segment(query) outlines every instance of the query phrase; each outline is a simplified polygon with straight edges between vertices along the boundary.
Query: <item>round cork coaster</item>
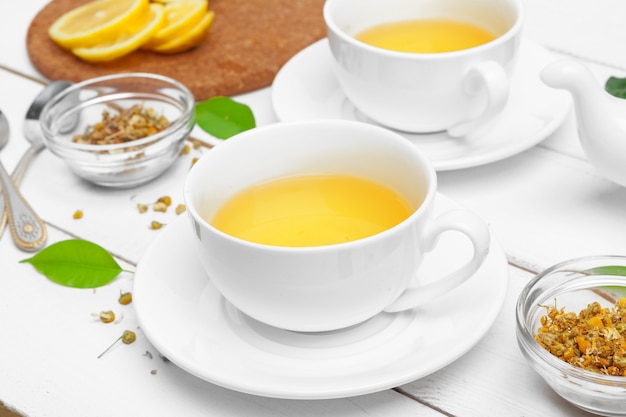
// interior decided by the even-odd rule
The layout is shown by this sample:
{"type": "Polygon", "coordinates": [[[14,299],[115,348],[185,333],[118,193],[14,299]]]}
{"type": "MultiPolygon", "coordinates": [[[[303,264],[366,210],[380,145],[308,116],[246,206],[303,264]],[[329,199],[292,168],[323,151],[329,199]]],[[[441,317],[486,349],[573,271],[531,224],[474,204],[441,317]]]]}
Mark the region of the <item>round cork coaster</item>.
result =
{"type": "Polygon", "coordinates": [[[146,72],[162,74],[182,82],[193,92],[197,101],[220,95],[229,96],[250,91],[270,85],[281,66],[303,48],[326,36],[326,30],[322,15],[324,0],[211,0],[208,8],[216,13],[209,35],[200,46],[190,51],[173,55],[165,55],[139,50],[111,62],[95,64],[86,63],[54,43],[47,33],[51,24],[65,12],[87,2],[87,0],[53,0],[38,13],[29,26],[26,42],[27,50],[32,63],[42,75],[50,80],[64,79],[75,82],[112,73],[133,72],[146,72]]]}

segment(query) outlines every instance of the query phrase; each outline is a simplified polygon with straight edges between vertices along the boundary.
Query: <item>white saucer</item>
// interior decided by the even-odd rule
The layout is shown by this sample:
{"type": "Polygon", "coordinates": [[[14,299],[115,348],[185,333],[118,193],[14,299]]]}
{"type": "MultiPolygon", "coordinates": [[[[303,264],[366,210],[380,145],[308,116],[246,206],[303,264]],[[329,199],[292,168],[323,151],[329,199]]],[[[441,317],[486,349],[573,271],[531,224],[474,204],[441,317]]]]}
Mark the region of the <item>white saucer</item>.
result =
{"type": "MultiPolygon", "coordinates": [[[[503,159],[521,152],[537,144],[553,132],[565,119],[573,102],[567,92],[555,90],[543,84],[538,76],[539,72],[555,58],[551,53],[528,39],[523,39],[519,57],[512,79],[511,93],[507,106],[489,131],[482,137],[471,141],[460,138],[452,138],[444,132],[431,134],[414,134],[398,131],[423,150],[438,171],[451,170],[477,166],[503,159]]],[[[323,39],[302,50],[283,66],[276,76],[272,86],[272,99],[275,112],[280,121],[294,121],[307,119],[336,118],[365,121],[375,123],[362,114],[348,101],[335,78],[331,66],[331,54],[327,39],[323,39]]]]}
{"type": "MultiPolygon", "coordinates": [[[[381,314],[360,325],[345,330],[323,333],[297,333],[267,326],[242,314],[220,296],[203,271],[194,250],[192,230],[188,218],[182,216],[163,230],[144,255],[136,270],[134,281],[134,303],[142,331],[158,350],[177,366],[206,381],[241,392],[270,397],[298,399],[326,399],[366,394],[398,386],[425,376],[451,363],[472,348],[489,329],[501,309],[508,283],[507,260],[500,246],[494,239],[488,258],[479,271],[456,290],[414,311],[395,314],[381,314]]],[[[422,270],[427,276],[434,271],[456,266],[455,259],[460,263],[469,252],[467,240],[452,233],[440,240],[441,250],[426,260],[422,270]]],[[[436,201],[437,213],[459,206],[439,194],[436,201]]]]}

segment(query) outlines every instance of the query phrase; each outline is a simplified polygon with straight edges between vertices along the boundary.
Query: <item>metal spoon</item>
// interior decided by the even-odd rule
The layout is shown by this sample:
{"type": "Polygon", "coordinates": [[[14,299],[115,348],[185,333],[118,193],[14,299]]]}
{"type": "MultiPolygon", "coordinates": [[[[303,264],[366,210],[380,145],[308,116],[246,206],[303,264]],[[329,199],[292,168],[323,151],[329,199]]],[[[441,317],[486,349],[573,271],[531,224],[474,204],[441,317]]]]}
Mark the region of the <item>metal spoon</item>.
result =
{"type": "MultiPolygon", "coordinates": [[[[2,184],[2,193],[5,205],[8,209],[8,221],[12,236],[17,246],[24,250],[30,251],[38,249],[45,243],[47,236],[45,225],[20,194],[3,165],[0,161],[0,181],[2,184]]],[[[8,121],[5,115],[0,110],[0,148],[4,147],[9,139],[9,128],[8,121]]]]}
{"type": "MultiPolygon", "coordinates": [[[[21,158],[14,170],[11,176],[13,182],[16,186],[20,183],[27,166],[35,155],[44,148],[43,137],[39,123],[39,118],[44,105],[60,92],[71,85],[69,81],[60,80],[52,82],[45,87],[35,98],[27,111],[23,128],[24,135],[31,145],[21,158]]],[[[8,220],[8,211],[5,211],[5,203],[4,199],[0,198],[0,235],[1,237],[8,220]]],[[[38,245],[34,245],[31,250],[36,250],[45,243],[45,238],[38,245]]]]}
{"type": "MultiPolygon", "coordinates": [[[[27,110],[23,127],[23,131],[24,137],[32,144],[24,154],[18,163],[12,175],[14,182],[18,185],[26,168],[32,157],[44,148],[43,135],[39,121],[41,113],[45,104],[51,100],[55,96],[62,91],[72,85],[69,81],[59,80],[50,83],[37,95],[27,110]]],[[[2,230],[0,227],[0,235],[2,230]]]]}

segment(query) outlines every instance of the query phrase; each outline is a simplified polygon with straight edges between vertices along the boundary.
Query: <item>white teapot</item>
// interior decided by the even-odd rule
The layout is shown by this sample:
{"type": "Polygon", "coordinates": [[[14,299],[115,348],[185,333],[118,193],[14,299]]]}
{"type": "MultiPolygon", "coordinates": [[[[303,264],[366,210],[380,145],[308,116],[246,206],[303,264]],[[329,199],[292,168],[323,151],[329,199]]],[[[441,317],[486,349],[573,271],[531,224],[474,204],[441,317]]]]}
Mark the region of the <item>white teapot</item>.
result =
{"type": "Polygon", "coordinates": [[[573,60],[559,60],[548,66],[541,72],[540,77],[542,81],[550,87],[568,90],[573,95],[579,138],[583,149],[592,165],[601,175],[618,184],[626,187],[626,100],[609,94],[603,87],[598,84],[590,71],[582,64],[573,60]]]}

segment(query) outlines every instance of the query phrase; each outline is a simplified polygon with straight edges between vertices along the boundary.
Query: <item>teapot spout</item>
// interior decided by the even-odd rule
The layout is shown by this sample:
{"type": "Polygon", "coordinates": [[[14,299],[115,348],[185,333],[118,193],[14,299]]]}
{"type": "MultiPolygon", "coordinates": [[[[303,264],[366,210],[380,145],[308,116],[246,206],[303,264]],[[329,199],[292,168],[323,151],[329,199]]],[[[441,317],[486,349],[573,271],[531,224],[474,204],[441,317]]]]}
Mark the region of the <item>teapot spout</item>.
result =
{"type": "Polygon", "coordinates": [[[616,113],[626,114],[626,100],[617,99],[606,92],[602,86],[598,84],[593,75],[587,67],[577,61],[562,59],[547,66],[540,72],[540,79],[547,85],[554,88],[567,90],[572,95],[581,142],[585,142],[595,135],[593,126],[601,125],[609,126],[617,123],[616,113]]]}
{"type": "Polygon", "coordinates": [[[545,67],[540,74],[541,80],[547,85],[554,88],[563,89],[570,91],[574,97],[593,94],[598,90],[598,86],[590,71],[584,65],[572,60],[559,60],[545,67]]]}
{"type": "Polygon", "coordinates": [[[561,60],[553,63],[544,68],[540,75],[540,79],[548,86],[569,91],[573,98],[580,143],[589,160],[599,173],[622,186],[626,186],[626,139],[626,100],[615,97],[606,92],[603,86],[599,85],[587,67],[573,60],[561,60]]]}

